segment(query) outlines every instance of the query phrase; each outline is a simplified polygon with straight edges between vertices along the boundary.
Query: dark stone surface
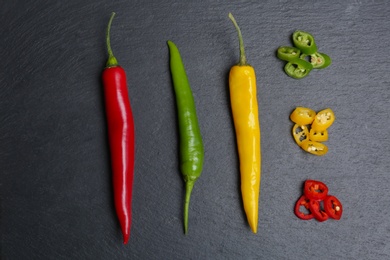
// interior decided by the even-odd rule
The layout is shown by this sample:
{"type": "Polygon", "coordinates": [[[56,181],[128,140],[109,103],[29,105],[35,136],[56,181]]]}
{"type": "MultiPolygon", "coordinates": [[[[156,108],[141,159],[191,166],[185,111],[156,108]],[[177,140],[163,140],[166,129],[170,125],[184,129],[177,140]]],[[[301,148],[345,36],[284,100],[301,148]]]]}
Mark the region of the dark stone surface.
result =
{"type": "Polygon", "coordinates": [[[388,206],[390,202],[389,174],[390,76],[389,70],[390,36],[390,5],[385,1],[229,1],[91,1],[0,1],[0,129],[1,259],[314,259],[390,259],[390,230],[388,206]],[[117,11],[112,30],[112,42],[114,53],[127,72],[130,97],[136,125],[136,162],[133,205],[133,227],[129,245],[122,245],[120,230],[114,214],[101,81],[100,76],[106,60],[105,30],[111,11],[117,11]],[[230,111],[227,76],[230,67],[238,61],[238,42],[235,29],[226,15],[232,11],[242,29],[249,63],[256,68],[262,139],[262,176],[258,234],[251,233],[244,216],[239,189],[239,174],[234,132],[230,111]],[[184,236],[182,230],[183,183],[178,168],[178,137],[175,104],[168,63],[167,39],[174,41],[180,49],[193,91],[205,147],[205,161],[203,174],[194,188],[190,208],[189,234],[184,236]],[[329,107],[333,109],[337,118],[329,133],[329,153],[323,157],[316,157],[299,150],[292,137],[289,114],[297,106],[307,106],[317,111],[329,107]],[[305,79],[294,80],[283,73],[283,63],[274,56],[279,45],[291,45],[290,36],[296,28],[314,33],[320,51],[332,56],[333,62],[327,69],[314,71],[305,79]],[[301,192],[303,181],[309,178],[321,180],[327,184],[331,194],[336,195],[344,204],[344,215],[340,221],[301,221],[294,216],[293,207],[301,192]]]}

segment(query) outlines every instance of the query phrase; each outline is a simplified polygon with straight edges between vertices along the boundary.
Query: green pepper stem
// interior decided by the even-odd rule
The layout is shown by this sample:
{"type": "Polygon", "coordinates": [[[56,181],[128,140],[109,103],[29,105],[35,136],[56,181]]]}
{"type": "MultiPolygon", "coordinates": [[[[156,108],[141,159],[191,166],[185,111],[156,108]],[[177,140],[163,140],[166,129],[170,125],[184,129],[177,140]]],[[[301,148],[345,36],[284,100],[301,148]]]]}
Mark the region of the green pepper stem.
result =
{"type": "Polygon", "coordinates": [[[185,184],[185,196],[184,213],[184,233],[187,234],[188,230],[188,216],[189,208],[190,198],[195,181],[189,180],[187,180],[185,184]]]}
{"type": "Polygon", "coordinates": [[[235,19],[231,13],[230,12],[228,16],[233,23],[238,33],[239,40],[240,56],[239,63],[237,63],[241,66],[247,65],[245,52],[243,40],[242,34],[240,29],[235,19]]]}
{"type": "Polygon", "coordinates": [[[108,59],[106,65],[106,67],[111,67],[118,66],[118,63],[116,58],[114,57],[113,52],[111,48],[110,41],[110,33],[111,25],[115,15],[115,12],[112,12],[107,28],[106,37],[106,42],[108,54],[108,59]]]}

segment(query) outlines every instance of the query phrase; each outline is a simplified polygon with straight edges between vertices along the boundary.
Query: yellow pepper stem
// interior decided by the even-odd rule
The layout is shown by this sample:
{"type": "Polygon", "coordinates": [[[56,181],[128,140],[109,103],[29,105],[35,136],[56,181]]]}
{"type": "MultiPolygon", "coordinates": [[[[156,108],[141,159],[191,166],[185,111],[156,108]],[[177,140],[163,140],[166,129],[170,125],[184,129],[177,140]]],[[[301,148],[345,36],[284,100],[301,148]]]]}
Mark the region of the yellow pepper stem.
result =
{"type": "Polygon", "coordinates": [[[242,66],[247,65],[245,51],[242,34],[240,29],[235,19],[231,13],[230,12],[228,16],[233,23],[238,33],[239,40],[240,56],[239,62],[238,65],[242,66]]]}

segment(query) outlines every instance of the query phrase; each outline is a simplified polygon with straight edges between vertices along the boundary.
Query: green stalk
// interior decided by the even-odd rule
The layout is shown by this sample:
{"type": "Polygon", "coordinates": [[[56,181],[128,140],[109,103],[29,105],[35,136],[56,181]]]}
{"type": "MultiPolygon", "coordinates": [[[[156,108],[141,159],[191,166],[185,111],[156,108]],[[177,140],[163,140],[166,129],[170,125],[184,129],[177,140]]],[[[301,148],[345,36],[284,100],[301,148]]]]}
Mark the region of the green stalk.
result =
{"type": "Polygon", "coordinates": [[[231,13],[230,12],[228,16],[233,23],[238,33],[239,40],[240,56],[239,62],[238,64],[239,66],[243,66],[247,65],[245,52],[243,40],[242,34],[240,29],[235,19],[231,13]]]}
{"type": "Polygon", "coordinates": [[[193,186],[194,188],[195,181],[189,180],[185,182],[185,196],[184,213],[184,233],[187,234],[188,230],[188,214],[189,210],[190,198],[192,192],[193,186]]]}
{"type": "Polygon", "coordinates": [[[111,48],[110,41],[110,31],[113,19],[114,19],[115,13],[116,12],[112,12],[107,28],[106,37],[106,42],[108,54],[108,59],[106,65],[106,67],[111,67],[118,66],[118,63],[116,58],[114,57],[113,52],[111,48]]]}

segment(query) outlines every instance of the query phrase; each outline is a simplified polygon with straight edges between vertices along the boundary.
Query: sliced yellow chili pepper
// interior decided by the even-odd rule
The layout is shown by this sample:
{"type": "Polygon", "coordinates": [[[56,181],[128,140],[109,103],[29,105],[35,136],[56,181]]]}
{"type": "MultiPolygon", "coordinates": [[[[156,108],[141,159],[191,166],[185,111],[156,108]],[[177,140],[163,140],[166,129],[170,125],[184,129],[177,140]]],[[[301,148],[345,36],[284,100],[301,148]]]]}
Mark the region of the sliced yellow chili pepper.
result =
{"type": "Polygon", "coordinates": [[[241,32],[233,16],[229,12],[229,18],[231,19],[237,30],[239,38],[240,54],[240,62],[231,68],[229,76],[229,84],[232,112],[236,134],[238,151],[240,163],[241,183],[241,189],[244,208],[247,218],[249,224],[253,233],[257,233],[259,200],[260,190],[261,163],[260,144],[260,129],[256,89],[256,78],[254,68],[247,64],[241,32]]]}
{"type": "Polygon", "coordinates": [[[307,152],[311,153],[312,154],[320,156],[325,155],[328,151],[328,147],[325,145],[319,142],[312,141],[307,139],[308,140],[304,140],[301,144],[301,148],[307,152]]]}
{"type": "Polygon", "coordinates": [[[313,141],[319,142],[323,142],[328,140],[328,131],[326,130],[320,131],[312,129],[310,129],[309,135],[309,139],[313,141]]]}
{"type": "Polygon", "coordinates": [[[291,121],[292,121],[297,124],[302,125],[307,125],[312,123],[315,118],[316,114],[317,113],[313,110],[309,108],[303,107],[298,107],[291,113],[290,117],[291,121]]]}
{"type": "Polygon", "coordinates": [[[292,130],[293,136],[296,143],[300,146],[301,146],[303,141],[308,139],[309,135],[309,131],[307,127],[306,126],[298,125],[300,124],[295,124],[292,130]]]}
{"type": "Polygon", "coordinates": [[[335,119],[335,116],[333,111],[329,108],[326,109],[321,111],[317,113],[313,122],[311,126],[311,128],[318,131],[322,131],[325,130],[330,127],[333,123],[335,119]]]}

